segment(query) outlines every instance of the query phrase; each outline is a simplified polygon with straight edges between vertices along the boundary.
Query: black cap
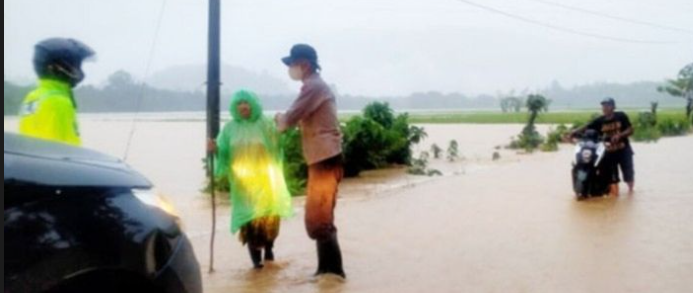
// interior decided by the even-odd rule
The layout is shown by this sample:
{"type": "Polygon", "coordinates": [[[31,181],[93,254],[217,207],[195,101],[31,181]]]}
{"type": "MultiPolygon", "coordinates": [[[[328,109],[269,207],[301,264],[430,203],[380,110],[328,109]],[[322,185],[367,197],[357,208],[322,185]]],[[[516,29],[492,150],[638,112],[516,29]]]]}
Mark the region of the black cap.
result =
{"type": "Polygon", "coordinates": [[[616,105],[616,103],[614,99],[610,97],[609,97],[602,99],[601,105],[609,105],[615,107],[616,105]]]}
{"type": "Polygon", "coordinates": [[[295,62],[301,60],[305,60],[309,62],[318,69],[320,68],[318,61],[318,56],[316,50],[312,46],[305,44],[297,44],[292,47],[289,57],[282,58],[282,61],[285,65],[290,66],[295,62]]]}

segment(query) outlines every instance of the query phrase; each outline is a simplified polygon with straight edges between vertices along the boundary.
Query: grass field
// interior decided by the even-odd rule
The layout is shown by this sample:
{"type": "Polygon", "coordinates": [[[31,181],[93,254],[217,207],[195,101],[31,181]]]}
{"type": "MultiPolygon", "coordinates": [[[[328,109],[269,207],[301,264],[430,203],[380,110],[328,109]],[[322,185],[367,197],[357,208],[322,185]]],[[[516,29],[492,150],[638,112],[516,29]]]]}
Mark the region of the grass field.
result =
{"type": "MultiPolygon", "coordinates": [[[[452,112],[450,113],[415,113],[410,115],[410,122],[417,124],[523,124],[527,122],[528,117],[528,113],[512,113],[490,112],[462,112],[456,113],[452,112]]],[[[593,119],[599,112],[580,111],[582,112],[556,112],[542,113],[539,117],[537,122],[541,124],[565,124],[584,123],[593,119]]],[[[659,120],[676,119],[682,119],[685,115],[682,110],[667,110],[659,111],[658,116],[659,120]]],[[[633,122],[636,118],[641,111],[632,111],[626,111],[633,122]]]]}

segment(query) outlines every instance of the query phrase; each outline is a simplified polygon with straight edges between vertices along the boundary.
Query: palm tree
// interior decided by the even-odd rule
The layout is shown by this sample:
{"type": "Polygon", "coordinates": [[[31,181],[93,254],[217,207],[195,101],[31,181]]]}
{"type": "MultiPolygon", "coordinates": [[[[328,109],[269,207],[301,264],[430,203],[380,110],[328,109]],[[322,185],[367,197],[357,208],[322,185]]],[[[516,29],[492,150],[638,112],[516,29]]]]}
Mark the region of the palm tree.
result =
{"type": "Polygon", "coordinates": [[[424,128],[415,126],[411,126],[413,127],[410,127],[409,140],[412,144],[418,144],[422,141],[428,137],[428,133],[426,132],[424,128]]]}
{"type": "Polygon", "coordinates": [[[535,126],[537,120],[540,113],[544,111],[548,111],[549,101],[548,99],[541,95],[529,95],[526,101],[526,106],[528,109],[530,114],[528,122],[519,137],[511,143],[510,148],[517,149],[524,149],[529,152],[531,152],[539,147],[544,142],[544,138],[540,135],[535,126]]]}
{"type": "Polygon", "coordinates": [[[549,103],[548,99],[541,95],[529,95],[527,101],[526,105],[530,113],[530,118],[527,127],[534,128],[536,121],[540,112],[544,111],[548,111],[549,103]]]}
{"type": "Polygon", "coordinates": [[[680,71],[677,78],[672,80],[668,80],[666,85],[658,88],[658,91],[666,93],[675,97],[683,98],[687,100],[686,114],[689,119],[693,123],[692,117],[693,113],[693,63],[689,64],[680,71]]]}
{"type": "Polygon", "coordinates": [[[529,95],[526,102],[526,106],[530,112],[530,116],[527,124],[520,136],[520,146],[528,151],[532,151],[540,146],[543,142],[543,138],[536,129],[535,125],[539,114],[543,111],[547,111],[549,104],[548,99],[541,95],[529,95]]]}

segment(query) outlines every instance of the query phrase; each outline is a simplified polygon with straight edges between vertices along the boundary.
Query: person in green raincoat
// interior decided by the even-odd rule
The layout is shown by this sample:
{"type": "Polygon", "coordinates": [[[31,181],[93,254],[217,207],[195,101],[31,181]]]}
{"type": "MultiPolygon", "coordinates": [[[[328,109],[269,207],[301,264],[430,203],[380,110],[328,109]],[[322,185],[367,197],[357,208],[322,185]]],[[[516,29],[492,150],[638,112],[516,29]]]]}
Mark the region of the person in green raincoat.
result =
{"type": "Polygon", "coordinates": [[[283,172],[283,155],[280,145],[280,136],[273,121],[265,117],[257,95],[249,91],[242,90],[234,94],[230,107],[232,120],[226,124],[216,141],[210,142],[210,151],[216,152],[215,173],[216,178],[228,178],[230,187],[230,195],[232,203],[232,213],[231,230],[233,234],[239,233],[240,241],[248,247],[253,264],[256,269],[264,268],[262,251],[264,250],[264,261],[274,261],[274,243],[279,234],[281,219],[293,216],[292,200],[283,172]]]}

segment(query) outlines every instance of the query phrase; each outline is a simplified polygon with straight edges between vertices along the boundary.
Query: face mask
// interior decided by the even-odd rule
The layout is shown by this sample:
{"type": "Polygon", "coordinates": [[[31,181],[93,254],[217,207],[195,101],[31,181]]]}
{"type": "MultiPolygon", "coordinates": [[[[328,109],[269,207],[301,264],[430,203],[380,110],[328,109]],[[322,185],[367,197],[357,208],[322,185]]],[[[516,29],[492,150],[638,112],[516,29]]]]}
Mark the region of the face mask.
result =
{"type": "Polygon", "coordinates": [[[292,80],[297,81],[299,81],[303,79],[303,71],[300,66],[291,66],[289,69],[289,74],[292,80]]]}

